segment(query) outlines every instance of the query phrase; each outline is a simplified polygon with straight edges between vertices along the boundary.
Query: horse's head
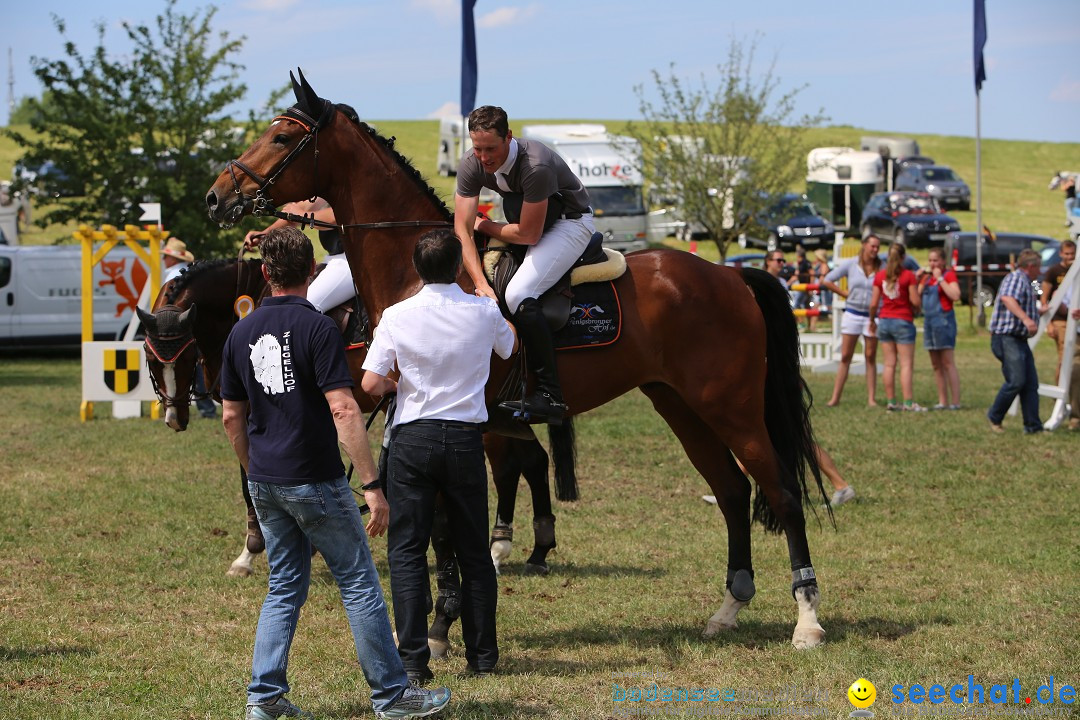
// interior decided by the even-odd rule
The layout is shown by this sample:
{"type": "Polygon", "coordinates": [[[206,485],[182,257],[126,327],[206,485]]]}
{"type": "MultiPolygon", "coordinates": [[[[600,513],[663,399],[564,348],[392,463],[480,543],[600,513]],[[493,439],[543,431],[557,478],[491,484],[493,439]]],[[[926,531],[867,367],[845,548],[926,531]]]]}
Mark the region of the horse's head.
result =
{"type": "Polygon", "coordinates": [[[153,385],[166,410],[165,423],[177,432],[185,430],[189,420],[189,411],[195,380],[195,373],[199,371],[197,351],[193,333],[193,327],[196,314],[196,305],[191,305],[185,312],[171,304],[158,309],[152,314],[136,308],[139,317],[145,329],[145,344],[147,363],[153,385]]]}
{"type": "Polygon", "coordinates": [[[331,124],[337,113],[334,105],[318,96],[298,69],[300,82],[289,72],[297,102],[272,121],[268,129],[239,159],[231,161],[205,196],[210,218],[224,227],[235,225],[245,214],[267,214],[283,203],[319,195],[321,188],[318,164],[318,133],[331,124]]]}

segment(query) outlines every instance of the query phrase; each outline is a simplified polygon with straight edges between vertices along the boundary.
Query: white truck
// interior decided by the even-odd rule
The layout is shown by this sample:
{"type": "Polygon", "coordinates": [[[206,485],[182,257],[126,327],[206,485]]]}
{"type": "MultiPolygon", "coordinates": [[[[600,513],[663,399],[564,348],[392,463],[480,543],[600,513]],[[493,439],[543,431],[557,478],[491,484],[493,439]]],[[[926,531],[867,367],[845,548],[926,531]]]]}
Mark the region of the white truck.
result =
{"type": "Polygon", "coordinates": [[[605,126],[600,124],[523,125],[521,132],[522,138],[537,140],[559,153],[574,173],[578,175],[590,195],[596,229],[604,235],[604,245],[626,253],[648,247],[648,216],[643,197],[643,177],[640,169],[641,151],[639,143],[633,138],[608,133],[605,126]]]}
{"type": "MultiPolygon", "coordinates": [[[[82,251],[80,246],[0,246],[0,348],[49,347],[79,347],[82,341],[81,290],[82,251]]],[[[116,340],[126,329],[148,273],[142,262],[128,248],[116,248],[94,267],[94,324],[95,340],[116,340]]]]}

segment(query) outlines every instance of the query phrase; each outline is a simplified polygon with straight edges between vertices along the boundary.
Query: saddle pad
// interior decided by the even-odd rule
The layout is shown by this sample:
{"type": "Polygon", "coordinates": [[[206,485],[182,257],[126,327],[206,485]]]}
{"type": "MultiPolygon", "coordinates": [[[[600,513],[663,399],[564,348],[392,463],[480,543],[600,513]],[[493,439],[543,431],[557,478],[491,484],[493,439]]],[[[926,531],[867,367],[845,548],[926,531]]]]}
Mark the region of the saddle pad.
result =
{"type": "Polygon", "coordinates": [[[591,283],[575,286],[571,300],[570,316],[566,324],[554,334],[554,342],[556,350],[564,350],[606,346],[615,342],[619,337],[621,330],[621,307],[613,281],[591,283]]]}

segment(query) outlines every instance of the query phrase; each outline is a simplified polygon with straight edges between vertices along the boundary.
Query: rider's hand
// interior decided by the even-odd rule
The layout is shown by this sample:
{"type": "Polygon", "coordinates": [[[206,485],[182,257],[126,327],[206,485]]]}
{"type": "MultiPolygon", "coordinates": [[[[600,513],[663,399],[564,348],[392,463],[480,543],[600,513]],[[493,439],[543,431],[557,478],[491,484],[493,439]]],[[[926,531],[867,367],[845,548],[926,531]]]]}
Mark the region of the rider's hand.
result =
{"type": "Polygon", "coordinates": [[[370,537],[375,537],[380,536],[387,530],[388,524],[388,520],[389,506],[381,489],[372,489],[364,492],[364,499],[370,511],[370,518],[366,526],[366,531],[370,537]]]}
{"type": "Polygon", "coordinates": [[[265,233],[261,231],[250,231],[245,235],[244,242],[244,250],[252,250],[258,247],[259,244],[265,233]]]}
{"type": "Polygon", "coordinates": [[[486,283],[476,285],[474,292],[477,297],[487,297],[497,301],[497,298],[492,288],[486,283]]]}

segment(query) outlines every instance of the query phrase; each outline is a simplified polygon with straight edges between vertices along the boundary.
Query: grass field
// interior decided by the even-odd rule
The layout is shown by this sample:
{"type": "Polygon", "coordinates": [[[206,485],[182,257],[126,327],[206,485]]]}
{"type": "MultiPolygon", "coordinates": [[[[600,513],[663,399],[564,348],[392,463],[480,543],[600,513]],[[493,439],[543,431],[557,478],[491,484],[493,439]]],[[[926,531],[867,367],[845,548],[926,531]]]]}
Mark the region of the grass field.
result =
{"type": "MultiPolygon", "coordinates": [[[[500,580],[501,675],[483,679],[457,678],[465,662],[460,653],[432,667],[455,694],[451,718],[610,718],[628,705],[612,701],[613,686],[647,685],[626,673],[657,673],[664,687],[709,687],[776,693],[792,686],[816,692],[822,716],[840,718],[852,710],[844,691],[859,676],[877,684],[877,717],[893,716],[890,688],[897,684],[1005,683],[1018,679],[1025,694],[1054,679],[1057,689],[1080,682],[1080,635],[1076,464],[1078,436],[1064,431],[1026,438],[1011,418],[1004,436],[988,433],[984,413],[1001,377],[985,336],[964,330],[958,351],[964,410],[900,415],[866,407],[862,377],[852,377],[840,408],[814,408],[817,435],[858,493],[858,500],[837,510],[834,530],[821,511],[807,525],[821,586],[825,645],[805,653],[789,645],[796,616],[784,539],[754,531],[758,594],[734,632],[705,640],[699,634],[722,598],[726,550],[724,523],[715,508],[699,500],[707,489],[645,398],[636,391],[579,419],[580,502],[557,505],[559,545],[549,578],[523,576],[530,512],[528,493],[521,490],[516,551],[500,580]]],[[[248,581],[223,574],[243,541],[242,506],[233,459],[219,423],[196,419],[188,433],[175,434],[158,421],[107,419],[108,404],[98,407],[98,421],[79,423],[79,365],[76,357],[17,355],[0,359],[0,500],[5,511],[0,542],[0,719],[240,718],[255,623],[265,587],[265,562],[248,581]]],[[[292,655],[292,699],[324,718],[372,718],[334,582],[318,563],[292,655]]],[[[680,713],[762,708],[791,712],[791,702],[675,703],[680,713]]],[[[917,354],[916,400],[932,405],[934,394],[927,355],[917,354]]],[[[814,373],[807,377],[818,400],[826,399],[833,377],[814,373]]],[[[1047,375],[1053,363],[1052,346],[1045,342],[1038,352],[1039,368],[1047,375]]],[[[373,549],[386,584],[385,541],[376,540],[373,549]]]]}

